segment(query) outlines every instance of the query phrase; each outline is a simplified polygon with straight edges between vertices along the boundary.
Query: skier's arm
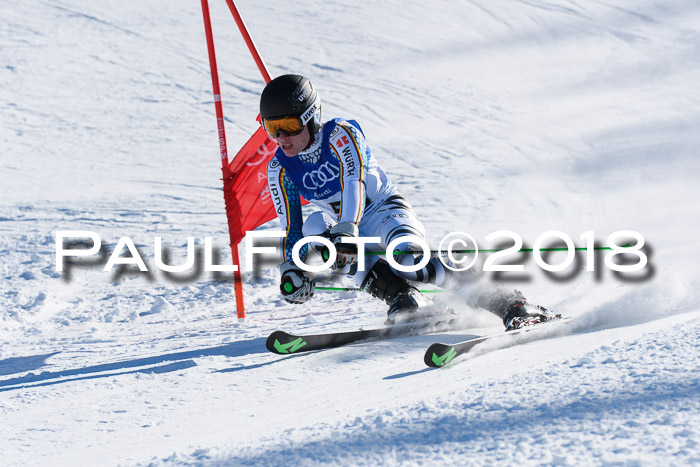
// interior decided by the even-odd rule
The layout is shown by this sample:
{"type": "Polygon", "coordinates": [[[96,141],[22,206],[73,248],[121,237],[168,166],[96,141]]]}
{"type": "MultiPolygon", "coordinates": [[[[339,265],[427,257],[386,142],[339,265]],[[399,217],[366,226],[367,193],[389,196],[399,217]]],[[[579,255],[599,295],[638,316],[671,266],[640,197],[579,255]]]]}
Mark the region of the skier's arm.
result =
{"type": "MultiPolygon", "coordinates": [[[[289,178],[285,175],[285,171],[274,158],[269,163],[267,172],[268,184],[272,201],[282,228],[286,231],[286,236],[282,239],[281,248],[281,256],[282,262],[292,261],[292,250],[296,242],[303,238],[302,229],[302,225],[303,221],[301,207],[301,199],[297,188],[289,178]]],[[[306,245],[300,251],[301,260],[305,260],[308,250],[308,246],[306,245]]]]}
{"type": "Polygon", "coordinates": [[[340,163],[341,172],[340,177],[342,187],[340,209],[338,223],[348,222],[356,225],[360,222],[365,206],[365,185],[367,161],[365,140],[361,132],[351,125],[346,123],[339,123],[329,137],[329,143],[340,163]]]}

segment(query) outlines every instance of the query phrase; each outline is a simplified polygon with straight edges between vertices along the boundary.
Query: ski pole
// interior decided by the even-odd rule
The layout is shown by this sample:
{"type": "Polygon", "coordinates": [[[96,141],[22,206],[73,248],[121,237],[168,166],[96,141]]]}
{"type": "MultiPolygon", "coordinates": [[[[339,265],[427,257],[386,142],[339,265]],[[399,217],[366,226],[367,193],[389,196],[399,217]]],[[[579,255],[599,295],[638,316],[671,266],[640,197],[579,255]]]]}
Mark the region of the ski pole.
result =
{"type": "MultiPolygon", "coordinates": [[[[485,253],[493,253],[503,251],[506,249],[485,249],[481,250],[471,249],[465,250],[452,250],[451,254],[467,254],[480,252],[485,253]]],[[[406,250],[408,251],[394,251],[393,255],[423,254],[423,251],[406,250]]],[[[545,252],[564,251],[568,251],[569,249],[565,247],[559,248],[541,248],[537,251],[545,252]]],[[[369,251],[365,250],[364,254],[369,255],[386,255],[386,251],[369,251]]],[[[324,261],[328,260],[329,256],[328,248],[324,248],[321,252],[321,255],[324,261]]],[[[447,251],[435,250],[430,250],[430,255],[435,256],[447,253],[447,251]]],[[[612,247],[594,247],[593,250],[612,250],[612,247]]],[[[518,250],[518,253],[525,252],[532,252],[535,250],[531,248],[525,249],[526,248],[518,250]]],[[[588,249],[587,247],[574,247],[573,251],[584,251],[588,249]]],[[[629,244],[624,246],[629,248],[629,244]]]]}
{"type": "MultiPolygon", "coordinates": [[[[452,250],[451,253],[456,254],[466,254],[479,252],[484,253],[491,253],[503,251],[506,249],[488,249],[478,250],[473,249],[469,250],[452,250]]],[[[394,255],[419,254],[423,254],[423,251],[417,251],[409,250],[407,251],[393,251],[394,255]]],[[[568,251],[569,249],[565,247],[560,248],[541,248],[537,250],[543,252],[564,251],[568,251]]],[[[365,251],[365,254],[372,255],[385,255],[387,252],[377,251],[365,251]]],[[[430,255],[438,255],[447,253],[447,251],[435,250],[430,250],[430,255]]],[[[593,250],[612,250],[612,247],[594,247],[593,250]]],[[[587,247],[577,247],[572,249],[575,251],[584,251],[588,249],[587,247]]],[[[523,252],[532,252],[535,250],[530,248],[528,249],[521,249],[517,251],[518,253],[523,252]]]]}
{"type": "MultiPolygon", "coordinates": [[[[341,291],[354,292],[359,292],[363,289],[356,287],[337,287],[315,286],[315,290],[327,292],[341,291]]],[[[419,291],[422,293],[443,293],[447,291],[440,289],[423,289],[419,291]]]]}

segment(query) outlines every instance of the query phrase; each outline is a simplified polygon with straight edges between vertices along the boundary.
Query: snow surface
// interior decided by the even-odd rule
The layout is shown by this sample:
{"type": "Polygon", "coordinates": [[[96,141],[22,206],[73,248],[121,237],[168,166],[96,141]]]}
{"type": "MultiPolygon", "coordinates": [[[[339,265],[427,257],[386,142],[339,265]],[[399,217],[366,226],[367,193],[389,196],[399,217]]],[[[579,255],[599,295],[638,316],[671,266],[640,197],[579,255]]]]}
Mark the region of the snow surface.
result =
{"type": "MultiPolygon", "coordinates": [[[[416,465],[421,464],[689,465],[700,463],[700,313],[697,278],[700,157],[700,3],[690,0],[398,2],[239,1],[239,7],[273,75],[294,72],[309,76],[322,93],[325,117],[342,116],[359,120],[377,157],[423,219],[434,247],[447,232],[467,231],[486,247],[485,235],[501,229],[515,230],[529,246],[546,230],[563,230],[581,246],[580,234],[592,230],[601,246],[615,230],[636,230],[644,236],[650,261],[642,274],[615,275],[598,260],[594,273],[580,263],[561,273],[546,275],[524,254],[525,273],[501,277],[532,300],[578,318],[572,334],[479,353],[439,370],[425,368],[421,356],[432,341],[454,342],[500,328],[498,320],[485,312],[464,309],[470,329],[359,345],[291,357],[274,356],[264,349],[264,338],[274,329],[310,332],[377,326],[384,320],[385,306],[365,295],[320,293],[306,307],[288,305],[278,297],[278,273],[272,263],[244,276],[248,320],[237,322],[230,278],[197,270],[169,276],[154,269],[153,237],[162,236],[174,264],[185,260],[187,236],[212,237],[224,263],[228,257],[213,100],[199,1],[30,0],[3,4],[0,30],[0,451],[4,465],[205,464],[263,465],[302,464],[416,465]],[[92,230],[100,235],[108,255],[122,236],[131,236],[152,272],[103,272],[104,257],[56,272],[54,233],[58,230],[92,230]]],[[[235,152],[254,130],[258,96],[264,84],[223,1],[211,2],[230,152],[235,152]]],[[[341,284],[343,280],[328,276],[318,284],[341,284]]]]}

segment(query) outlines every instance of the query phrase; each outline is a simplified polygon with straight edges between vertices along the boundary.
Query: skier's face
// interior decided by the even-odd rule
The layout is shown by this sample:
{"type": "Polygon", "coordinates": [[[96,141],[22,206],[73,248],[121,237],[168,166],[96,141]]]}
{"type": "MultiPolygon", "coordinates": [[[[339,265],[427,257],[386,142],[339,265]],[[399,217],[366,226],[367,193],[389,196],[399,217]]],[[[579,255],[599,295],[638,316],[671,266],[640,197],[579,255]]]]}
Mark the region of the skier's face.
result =
{"type": "Polygon", "coordinates": [[[282,133],[277,137],[272,136],[287,157],[295,157],[307,146],[310,140],[310,135],[308,127],[307,125],[299,135],[292,136],[282,133]]]}

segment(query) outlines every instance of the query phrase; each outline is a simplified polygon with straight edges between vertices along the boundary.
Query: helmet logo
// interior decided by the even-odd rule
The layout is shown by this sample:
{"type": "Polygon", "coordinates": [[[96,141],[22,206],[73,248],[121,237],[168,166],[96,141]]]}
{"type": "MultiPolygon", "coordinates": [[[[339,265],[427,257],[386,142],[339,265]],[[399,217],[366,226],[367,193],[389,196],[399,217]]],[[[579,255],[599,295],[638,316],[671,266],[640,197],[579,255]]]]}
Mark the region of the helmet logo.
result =
{"type": "Polygon", "coordinates": [[[303,124],[309,123],[308,122],[318,110],[317,105],[317,101],[315,101],[300,117],[303,124]]]}
{"type": "Polygon", "coordinates": [[[300,103],[304,102],[309,96],[311,92],[311,87],[308,82],[306,82],[296,88],[292,95],[294,100],[300,103]]]}

